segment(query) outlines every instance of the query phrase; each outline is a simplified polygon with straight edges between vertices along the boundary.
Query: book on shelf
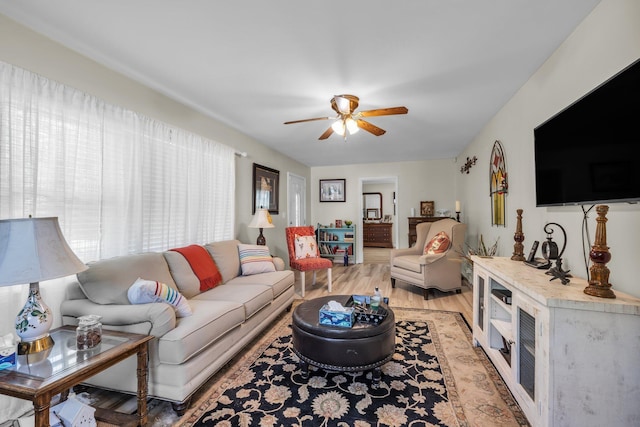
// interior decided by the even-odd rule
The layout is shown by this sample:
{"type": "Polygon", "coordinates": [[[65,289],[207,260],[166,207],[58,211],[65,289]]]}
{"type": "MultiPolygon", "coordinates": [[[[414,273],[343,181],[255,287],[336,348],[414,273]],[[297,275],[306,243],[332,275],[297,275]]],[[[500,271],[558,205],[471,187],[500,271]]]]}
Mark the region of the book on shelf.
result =
{"type": "Polygon", "coordinates": [[[322,231],[319,237],[321,241],[337,241],[339,240],[338,235],[337,235],[333,233],[322,231]]]}

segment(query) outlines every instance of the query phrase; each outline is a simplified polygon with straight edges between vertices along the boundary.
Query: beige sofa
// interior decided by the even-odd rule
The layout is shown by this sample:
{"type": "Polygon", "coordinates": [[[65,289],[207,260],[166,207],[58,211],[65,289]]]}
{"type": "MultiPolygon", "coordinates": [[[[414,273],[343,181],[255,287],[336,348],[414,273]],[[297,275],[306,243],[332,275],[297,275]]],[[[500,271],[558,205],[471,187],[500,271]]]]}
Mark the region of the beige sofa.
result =
{"type": "MultiPolygon", "coordinates": [[[[199,291],[199,280],[184,257],[179,252],[147,253],[113,258],[89,264],[89,269],[78,275],[78,281],[70,286],[66,300],[60,305],[64,325],[76,325],[79,316],[93,314],[102,316],[102,328],[153,335],[149,350],[149,396],[171,401],[175,411],[182,415],[188,406],[190,397],[200,386],[264,329],[284,310],[290,308],[294,298],[294,276],[292,271],[284,269],[284,262],[279,258],[273,258],[277,271],[242,276],[238,249],[239,241],[230,240],[204,245],[220,271],[224,283],[204,292],[199,291]],[[129,304],[127,290],[138,277],[162,282],[179,291],[187,300],[193,314],[187,317],[177,317],[174,308],[167,303],[129,304]]],[[[137,391],[136,368],[136,357],[130,358],[91,378],[88,383],[99,387],[133,393],[137,391]]]]}

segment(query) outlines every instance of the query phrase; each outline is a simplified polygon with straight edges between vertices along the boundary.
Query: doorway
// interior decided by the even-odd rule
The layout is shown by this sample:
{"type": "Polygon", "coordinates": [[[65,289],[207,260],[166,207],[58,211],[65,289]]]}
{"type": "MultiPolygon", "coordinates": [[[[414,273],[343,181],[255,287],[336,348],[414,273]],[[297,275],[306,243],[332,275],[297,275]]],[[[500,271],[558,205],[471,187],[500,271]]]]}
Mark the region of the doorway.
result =
{"type": "MultiPolygon", "coordinates": [[[[391,215],[392,229],[392,237],[393,247],[397,249],[399,243],[397,213],[397,209],[399,197],[398,180],[398,176],[383,176],[379,177],[365,177],[359,179],[359,193],[361,196],[359,199],[359,212],[360,210],[359,230],[363,230],[363,225],[366,215],[363,199],[363,193],[376,192],[382,193],[382,199],[383,207],[380,215],[383,219],[385,215],[391,215]]],[[[363,262],[363,244],[362,233],[360,232],[357,239],[358,251],[357,249],[358,258],[357,262],[363,262]]]]}
{"type": "Polygon", "coordinates": [[[288,226],[300,226],[307,225],[306,208],[306,178],[289,172],[287,174],[287,191],[288,209],[287,213],[288,217],[288,226]]]}

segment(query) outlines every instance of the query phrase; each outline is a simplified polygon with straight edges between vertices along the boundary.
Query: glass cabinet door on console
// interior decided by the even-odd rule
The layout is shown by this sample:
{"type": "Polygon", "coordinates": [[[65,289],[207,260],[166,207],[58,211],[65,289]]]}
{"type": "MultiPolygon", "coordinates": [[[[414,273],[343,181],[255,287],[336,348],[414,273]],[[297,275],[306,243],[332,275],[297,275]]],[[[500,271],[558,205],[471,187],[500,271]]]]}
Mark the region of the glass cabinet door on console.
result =
{"type": "Polygon", "coordinates": [[[538,338],[543,328],[540,322],[544,310],[536,306],[523,295],[516,294],[513,299],[513,313],[514,317],[513,328],[514,337],[513,356],[513,376],[514,386],[513,393],[517,393],[520,397],[519,401],[525,413],[535,413],[537,417],[543,417],[542,411],[548,412],[548,408],[543,408],[537,395],[545,389],[536,385],[543,380],[535,360],[543,361],[541,347],[544,340],[538,338]]]}
{"type": "Polygon", "coordinates": [[[486,284],[485,276],[477,270],[475,270],[475,274],[473,290],[475,295],[474,296],[473,314],[474,318],[474,328],[477,327],[480,331],[484,331],[485,327],[485,313],[486,309],[485,290],[486,284]]]}

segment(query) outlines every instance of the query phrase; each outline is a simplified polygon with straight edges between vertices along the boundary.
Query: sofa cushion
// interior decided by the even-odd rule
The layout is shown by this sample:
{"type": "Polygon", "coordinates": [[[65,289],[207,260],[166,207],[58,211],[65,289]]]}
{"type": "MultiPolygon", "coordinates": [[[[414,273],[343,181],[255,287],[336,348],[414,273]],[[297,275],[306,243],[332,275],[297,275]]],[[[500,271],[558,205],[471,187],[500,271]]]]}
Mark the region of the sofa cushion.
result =
{"type": "Polygon", "coordinates": [[[240,267],[240,262],[238,252],[238,245],[241,243],[237,240],[227,240],[225,241],[215,242],[207,244],[205,246],[218,266],[223,278],[223,283],[225,283],[241,274],[240,267]]]}
{"type": "Polygon", "coordinates": [[[277,271],[267,246],[261,245],[255,245],[239,244],[238,247],[239,256],[241,265],[242,275],[250,275],[268,272],[272,272],[277,271]]]}
{"type": "Polygon", "coordinates": [[[161,253],[145,253],[143,254],[121,256],[89,263],[89,269],[77,274],[79,284],[88,299],[97,304],[130,304],[127,294],[129,288],[139,277],[164,283],[176,290],[176,285],[170,273],[165,259],[161,253]]]}
{"type": "Polygon", "coordinates": [[[192,299],[190,303],[193,313],[190,317],[178,318],[176,327],[158,339],[158,355],[160,363],[177,364],[183,363],[245,321],[245,311],[243,305],[236,302],[211,300],[203,301],[192,299]]]}
{"type": "Polygon", "coordinates": [[[277,297],[294,284],[295,278],[293,272],[290,270],[286,270],[282,271],[278,271],[269,273],[263,273],[258,275],[246,276],[239,276],[228,282],[229,285],[233,284],[234,285],[253,284],[266,285],[272,289],[274,299],[277,297]]]}
{"type": "Polygon", "coordinates": [[[170,272],[179,291],[188,299],[190,299],[200,293],[200,281],[191,268],[186,258],[179,253],[174,251],[165,251],[163,255],[167,263],[170,272]]]}
{"type": "Polygon", "coordinates": [[[191,309],[186,299],[181,293],[161,282],[142,279],[138,278],[128,290],[128,299],[133,304],[143,304],[157,302],[163,302],[172,306],[176,311],[177,317],[186,317],[192,314],[191,309]]]}
{"type": "Polygon", "coordinates": [[[393,260],[393,266],[420,273],[422,272],[422,267],[420,262],[422,255],[405,255],[403,256],[395,257],[393,260]]]}
{"type": "Polygon", "coordinates": [[[294,239],[295,255],[295,259],[301,259],[314,258],[318,257],[318,250],[316,241],[315,236],[307,236],[295,235],[294,239]]]}
{"type": "Polygon", "coordinates": [[[211,290],[198,295],[192,300],[205,301],[213,300],[222,301],[233,301],[242,304],[245,310],[245,318],[249,318],[261,309],[272,302],[273,298],[272,287],[260,284],[238,284],[232,283],[219,286],[211,290]]]}
{"type": "Polygon", "coordinates": [[[451,243],[450,239],[446,232],[441,231],[431,238],[425,245],[423,253],[426,255],[442,253],[446,252],[449,248],[451,243]]]}

